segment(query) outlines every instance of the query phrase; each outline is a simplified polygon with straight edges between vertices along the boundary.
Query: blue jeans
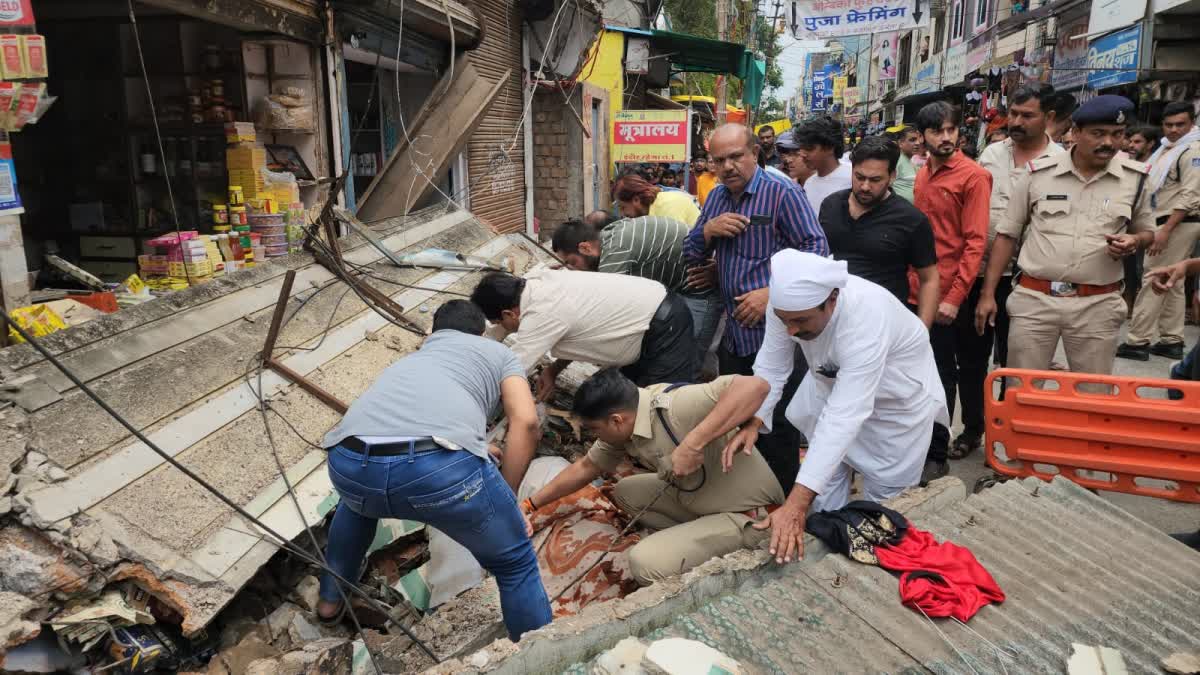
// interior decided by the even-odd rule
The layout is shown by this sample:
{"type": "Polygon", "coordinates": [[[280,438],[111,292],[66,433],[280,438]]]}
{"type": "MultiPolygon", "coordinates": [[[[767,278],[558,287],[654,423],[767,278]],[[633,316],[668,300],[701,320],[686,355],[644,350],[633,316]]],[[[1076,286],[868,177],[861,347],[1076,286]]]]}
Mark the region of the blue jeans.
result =
{"type": "MultiPolygon", "coordinates": [[[[1183,360],[1172,366],[1169,373],[1170,379],[1195,381],[1200,379],[1200,341],[1185,355],[1183,360]]],[[[1172,400],[1182,400],[1183,394],[1180,390],[1170,389],[1167,397],[1172,400]]]]}
{"type": "MultiPolygon", "coordinates": [[[[537,560],[514,495],[493,463],[464,451],[434,450],[390,456],[368,456],[339,446],[329,451],[328,470],[340,498],[329,533],[326,555],[329,566],[345,579],[357,582],[361,565],[381,517],[418,521],[437,528],[473,553],[479,564],[497,578],[504,623],[514,643],[526,632],[548,624],[552,619],[549,601],[540,578],[537,560]]],[[[335,603],[341,600],[334,577],[326,572],[320,582],[320,599],[335,603]]]]}

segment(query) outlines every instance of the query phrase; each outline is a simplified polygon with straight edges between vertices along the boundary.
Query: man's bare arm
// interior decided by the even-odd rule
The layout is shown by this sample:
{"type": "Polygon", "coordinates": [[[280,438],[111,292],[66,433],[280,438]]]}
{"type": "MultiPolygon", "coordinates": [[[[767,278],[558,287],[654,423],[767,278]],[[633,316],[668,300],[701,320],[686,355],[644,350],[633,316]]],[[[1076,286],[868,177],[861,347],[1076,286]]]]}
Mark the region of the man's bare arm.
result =
{"type": "Polygon", "coordinates": [[[523,377],[512,376],[503,380],[500,385],[502,404],[508,421],[504,457],[500,470],[503,477],[515,494],[535,453],[537,443],[540,436],[540,427],[535,403],[527,380],[523,377]]]}
{"type": "Polygon", "coordinates": [[[685,435],[680,445],[692,451],[699,452],[710,443],[750,419],[759,410],[771,388],[765,379],[752,376],[736,376],[720,396],[712,409],[704,419],[685,435]]]}
{"type": "Polygon", "coordinates": [[[539,508],[560,498],[578,491],[601,475],[602,469],[589,458],[585,456],[560,473],[549,483],[535,493],[530,497],[535,508],[539,508]]]}

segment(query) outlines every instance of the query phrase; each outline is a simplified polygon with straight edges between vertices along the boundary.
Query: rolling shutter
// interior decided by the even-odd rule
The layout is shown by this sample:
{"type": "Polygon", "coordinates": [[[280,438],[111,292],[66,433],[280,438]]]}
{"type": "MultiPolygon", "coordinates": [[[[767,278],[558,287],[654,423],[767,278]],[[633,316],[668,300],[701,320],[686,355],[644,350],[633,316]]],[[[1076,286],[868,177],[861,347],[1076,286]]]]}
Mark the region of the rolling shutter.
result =
{"type": "Polygon", "coordinates": [[[521,19],[519,10],[511,0],[477,0],[476,9],[484,25],[482,41],[472,53],[474,64],[485,81],[493,83],[505,80],[468,145],[468,179],[470,186],[470,209],[475,216],[499,231],[510,232],[525,229],[524,140],[520,125],[523,107],[521,49],[521,19]]]}

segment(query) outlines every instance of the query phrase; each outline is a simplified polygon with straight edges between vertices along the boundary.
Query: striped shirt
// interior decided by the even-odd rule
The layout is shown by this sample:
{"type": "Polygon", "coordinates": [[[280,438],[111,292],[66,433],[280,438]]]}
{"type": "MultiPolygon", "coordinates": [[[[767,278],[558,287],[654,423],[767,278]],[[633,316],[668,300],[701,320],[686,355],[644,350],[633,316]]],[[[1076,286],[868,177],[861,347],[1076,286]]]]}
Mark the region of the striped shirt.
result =
{"type": "Polygon", "coordinates": [[[802,188],[797,183],[781,179],[758,168],[741,195],[736,200],[724,185],[717,185],[709,195],[700,218],[685,239],[683,251],[688,264],[701,264],[710,253],[716,259],[721,292],[725,304],[728,322],[721,346],[740,357],[758,352],[766,332],[763,322],[748,329],[732,318],[737,306],[735,298],[751,291],[767,287],[770,279],[770,257],[786,247],[826,256],[830,254],[825,236],[802,188]],[[729,211],[746,216],[765,215],[772,219],[769,225],[749,225],[739,236],[714,238],[706,248],[702,227],[710,220],[729,211]]]}
{"type": "Polygon", "coordinates": [[[679,221],[653,215],[619,220],[603,228],[599,234],[601,249],[598,272],[632,275],[657,281],[673,292],[695,295],[695,291],[689,291],[686,286],[687,276],[687,267],[682,250],[684,239],[689,230],[689,226],[679,221]]]}

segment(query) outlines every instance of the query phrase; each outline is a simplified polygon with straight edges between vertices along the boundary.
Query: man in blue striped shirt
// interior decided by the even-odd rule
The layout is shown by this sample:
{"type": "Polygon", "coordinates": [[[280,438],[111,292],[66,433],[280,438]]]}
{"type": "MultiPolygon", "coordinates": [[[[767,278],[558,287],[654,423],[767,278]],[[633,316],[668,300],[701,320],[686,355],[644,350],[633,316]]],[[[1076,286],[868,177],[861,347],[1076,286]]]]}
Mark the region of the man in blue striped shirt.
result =
{"type": "MultiPolygon", "coordinates": [[[[764,340],[771,256],[787,247],[827,257],[829,250],[825,235],[800,185],[767,173],[758,167],[757,158],[760,149],[757,137],[743,124],[726,124],[716,130],[708,143],[713,167],[722,183],[710,192],[700,217],[684,242],[684,255],[690,265],[701,265],[711,256],[715,258],[727,319],[726,329],[718,355],[720,374],[752,375],[755,357],[764,340]]],[[[786,492],[794,484],[799,462],[799,434],[782,414],[775,415],[772,433],[761,436],[758,445],[786,492]]],[[[807,368],[797,347],[797,365],[784,391],[784,405],[775,407],[777,414],[787,403],[807,368]]]]}

